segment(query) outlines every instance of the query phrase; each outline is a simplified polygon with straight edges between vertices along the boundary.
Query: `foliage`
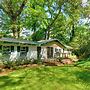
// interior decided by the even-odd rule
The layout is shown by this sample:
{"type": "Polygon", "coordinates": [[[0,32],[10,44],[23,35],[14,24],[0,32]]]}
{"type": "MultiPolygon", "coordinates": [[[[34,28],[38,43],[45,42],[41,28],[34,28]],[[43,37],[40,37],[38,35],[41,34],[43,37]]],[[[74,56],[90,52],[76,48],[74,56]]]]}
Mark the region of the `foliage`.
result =
{"type": "Polygon", "coordinates": [[[90,41],[88,42],[86,43],[88,44],[85,44],[80,47],[79,48],[79,49],[74,51],[75,54],[80,58],[90,58],[90,41]]]}
{"type": "MultiPolygon", "coordinates": [[[[24,29],[23,28],[29,29],[36,33],[44,32],[43,36],[44,34],[43,38],[41,33],[40,38],[41,39],[43,39],[44,36],[44,39],[53,38],[57,38],[63,41],[63,38],[65,42],[66,42],[70,41],[68,39],[74,36],[74,32],[79,20],[81,16],[82,7],[81,4],[82,0],[74,0],[74,3],[73,0],[68,0],[70,1],[64,0],[51,0],[47,2],[44,0],[32,0],[34,1],[28,0],[3,0],[0,5],[0,9],[2,14],[1,15],[2,19],[0,20],[5,23],[1,25],[6,27],[7,31],[13,32],[14,37],[16,32],[17,32],[19,37],[20,32],[24,29]],[[62,36],[58,38],[58,35],[59,34],[62,36]],[[74,27],[72,30],[73,25],[74,27]],[[40,30],[39,31],[39,32],[36,31],[40,30]],[[57,33],[54,32],[59,32],[57,33]],[[62,33],[65,32],[64,34],[62,33]]],[[[1,28],[4,29],[4,27],[1,28]]],[[[34,34],[33,38],[35,36],[34,34]]]]}
{"type": "Polygon", "coordinates": [[[90,58],[86,58],[88,59],[80,59],[77,63],[76,61],[75,66],[83,67],[87,69],[89,69],[90,67],[90,58]]]}
{"type": "Polygon", "coordinates": [[[8,55],[0,55],[0,64],[3,64],[1,65],[5,67],[3,68],[10,68],[8,69],[12,68],[15,69],[19,67],[17,66],[21,66],[31,64],[42,64],[42,60],[40,59],[37,60],[33,59],[28,59],[25,57],[26,58],[19,57],[18,59],[10,60],[10,56],[8,55]]]}
{"type": "Polygon", "coordinates": [[[15,68],[17,66],[30,64],[31,62],[31,60],[28,60],[24,58],[24,59],[19,58],[15,60],[10,60],[10,56],[8,55],[3,55],[0,57],[0,61],[5,68],[15,68]]]}
{"type": "Polygon", "coordinates": [[[43,31],[39,30],[38,31],[32,34],[32,36],[31,36],[33,41],[38,41],[42,39],[44,39],[45,35],[43,31]]]}
{"type": "Polygon", "coordinates": [[[25,7],[27,0],[2,0],[0,3],[0,8],[1,12],[0,13],[2,13],[1,17],[3,17],[3,14],[6,19],[1,18],[1,24],[3,20],[4,23],[4,19],[6,23],[8,20],[9,24],[7,23],[3,24],[5,25],[8,24],[8,27],[7,27],[10,31],[10,28],[13,34],[13,37],[19,37],[19,36],[21,25],[20,20],[21,22],[20,17],[20,16],[22,12],[24,7],[25,7]]]}

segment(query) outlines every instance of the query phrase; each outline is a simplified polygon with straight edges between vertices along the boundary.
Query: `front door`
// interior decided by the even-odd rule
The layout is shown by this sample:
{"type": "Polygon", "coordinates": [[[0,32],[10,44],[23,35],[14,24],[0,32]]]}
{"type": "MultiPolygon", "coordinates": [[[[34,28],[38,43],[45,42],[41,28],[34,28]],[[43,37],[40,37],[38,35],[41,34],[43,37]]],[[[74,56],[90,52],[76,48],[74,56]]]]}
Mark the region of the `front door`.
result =
{"type": "Polygon", "coordinates": [[[37,58],[40,59],[41,57],[41,47],[37,47],[37,58]]]}
{"type": "Polygon", "coordinates": [[[53,47],[47,47],[47,58],[53,58],[53,47]]]}

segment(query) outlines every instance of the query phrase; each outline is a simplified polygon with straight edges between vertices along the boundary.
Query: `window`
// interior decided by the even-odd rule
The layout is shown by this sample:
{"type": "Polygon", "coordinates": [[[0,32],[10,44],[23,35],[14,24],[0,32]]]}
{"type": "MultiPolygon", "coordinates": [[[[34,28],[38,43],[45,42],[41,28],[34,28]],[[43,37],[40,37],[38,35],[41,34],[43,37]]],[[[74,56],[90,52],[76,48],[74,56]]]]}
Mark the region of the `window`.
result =
{"type": "Polygon", "coordinates": [[[59,49],[55,48],[55,52],[58,52],[58,50],[59,49]]]}
{"type": "Polygon", "coordinates": [[[61,52],[61,49],[59,49],[59,52],[61,52]]]}
{"type": "Polygon", "coordinates": [[[17,52],[20,52],[20,46],[17,46],[17,52]]]}
{"type": "Polygon", "coordinates": [[[27,46],[26,48],[26,52],[28,52],[29,48],[27,46]]]}
{"type": "Polygon", "coordinates": [[[47,47],[47,57],[49,58],[53,58],[53,47],[47,47]]]}
{"type": "Polygon", "coordinates": [[[11,46],[11,52],[14,52],[14,46],[11,46]]]}
{"type": "Polygon", "coordinates": [[[17,46],[17,52],[28,52],[28,47],[23,47],[17,46]]]}
{"type": "Polygon", "coordinates": [[[28,47],[22,47],[18,48],[20,49],[20,56],[21,58],[25,58],[27,54],[28,50],[28,47]]]}
{"type": "Polygon", "coordinates": [[[55,52],[61,52],[61,49],[59,49],[55,48],[55,52]]]}
{"type": "Polygon", "coordinates": [[[2,49],[3,50],[3,54],[11,54],[11,52],[14,52],[14,46],[2,46],[1,45],[0,50],[2,49]]]}
{"type": "Polygon", "coordinates": [[[3,54],[10,54],[11,52],[11,46],[3,46],[3,54]]]}
{"type": "Polygon", "coordinates": [[[41,58],[41,47],[37,47],[37,57],[38,59],[41,58]]]}
{"type": "Polygon", "coordinates": [[[26,47],[21,47],[20,50],[22,52],[26,52],[26,47]]]}

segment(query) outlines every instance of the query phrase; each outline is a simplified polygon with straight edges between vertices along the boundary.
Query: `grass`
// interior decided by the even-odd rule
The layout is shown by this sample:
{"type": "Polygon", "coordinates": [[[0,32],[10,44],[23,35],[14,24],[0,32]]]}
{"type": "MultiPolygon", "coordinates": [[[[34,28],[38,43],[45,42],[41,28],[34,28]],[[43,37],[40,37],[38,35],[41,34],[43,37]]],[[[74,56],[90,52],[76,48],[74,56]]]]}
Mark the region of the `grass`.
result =
{"type": "Polygon", "coordinates": [[[39,68],[33,67],[35,68],[30,68],[20,69],[15,71],[11,73],[6,76],[1,76],[0,79],[0,90],[90,90],[90,70],[85,69],[77,67],[59,67],[55,66],[51,67],[52,66],[48,67],[50,66],[44,67],[45,66],[41,67],[37,67],[39,68]]]}
{"type": "Polygon", "coordinates": [[[90,59],[85,59],[87,60],[84,59],[82,60],[81,60],[75,63],[77,64],[74,65],[86,68],[90,68],[90,59]]]}

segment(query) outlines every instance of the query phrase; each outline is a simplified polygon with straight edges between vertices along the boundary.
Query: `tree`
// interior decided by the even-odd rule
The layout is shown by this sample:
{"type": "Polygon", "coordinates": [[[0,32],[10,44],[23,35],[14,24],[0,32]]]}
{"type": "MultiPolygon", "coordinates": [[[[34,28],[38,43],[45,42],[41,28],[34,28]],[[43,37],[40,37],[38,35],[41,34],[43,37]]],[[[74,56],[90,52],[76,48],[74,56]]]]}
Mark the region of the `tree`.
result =
{"type": "Polygon", "coordinates": [[[3,0],[0,4],[0,9],[2,9],[5,14],[7,14],[10,19],[11,25],[11,29],[13,33],[13,36],[16,37],[14,38],[19,37],[20,27],[20,26],[16,24],[19,24],[19,20],[21,19],[19,19],[22,12],[27,2],[27,0],[3,0]],[[16,7],[16,5],[17,5],[17,6],[16,7]]]}
{"type": "Polygon", "coordinates": [[[24,27],[26,30],[28,29],[32,31],[33,31],[33,35],[28,37],[32,37],[34,41],[35,40],[39,40],[52,38],[56,38],[60,40],[65,43],[73,42],[74,41],[74,37],[78,36],[76,32],[79,30],[79,21],[81,17],[86,15],[87,17],[88,13],[87,16],[85,13],[87,12],[83,12],[83,9],[87,10],[87,7],[83,7],[82,4],[82,0],[48,0],[14,0],[3,0],[0,5],[0,10],[2,24],[1,26],[6,33],[8,32],[9,33],[13,32],[13,36],[16,37],[20,37],[20,33],[24,27]]]}

